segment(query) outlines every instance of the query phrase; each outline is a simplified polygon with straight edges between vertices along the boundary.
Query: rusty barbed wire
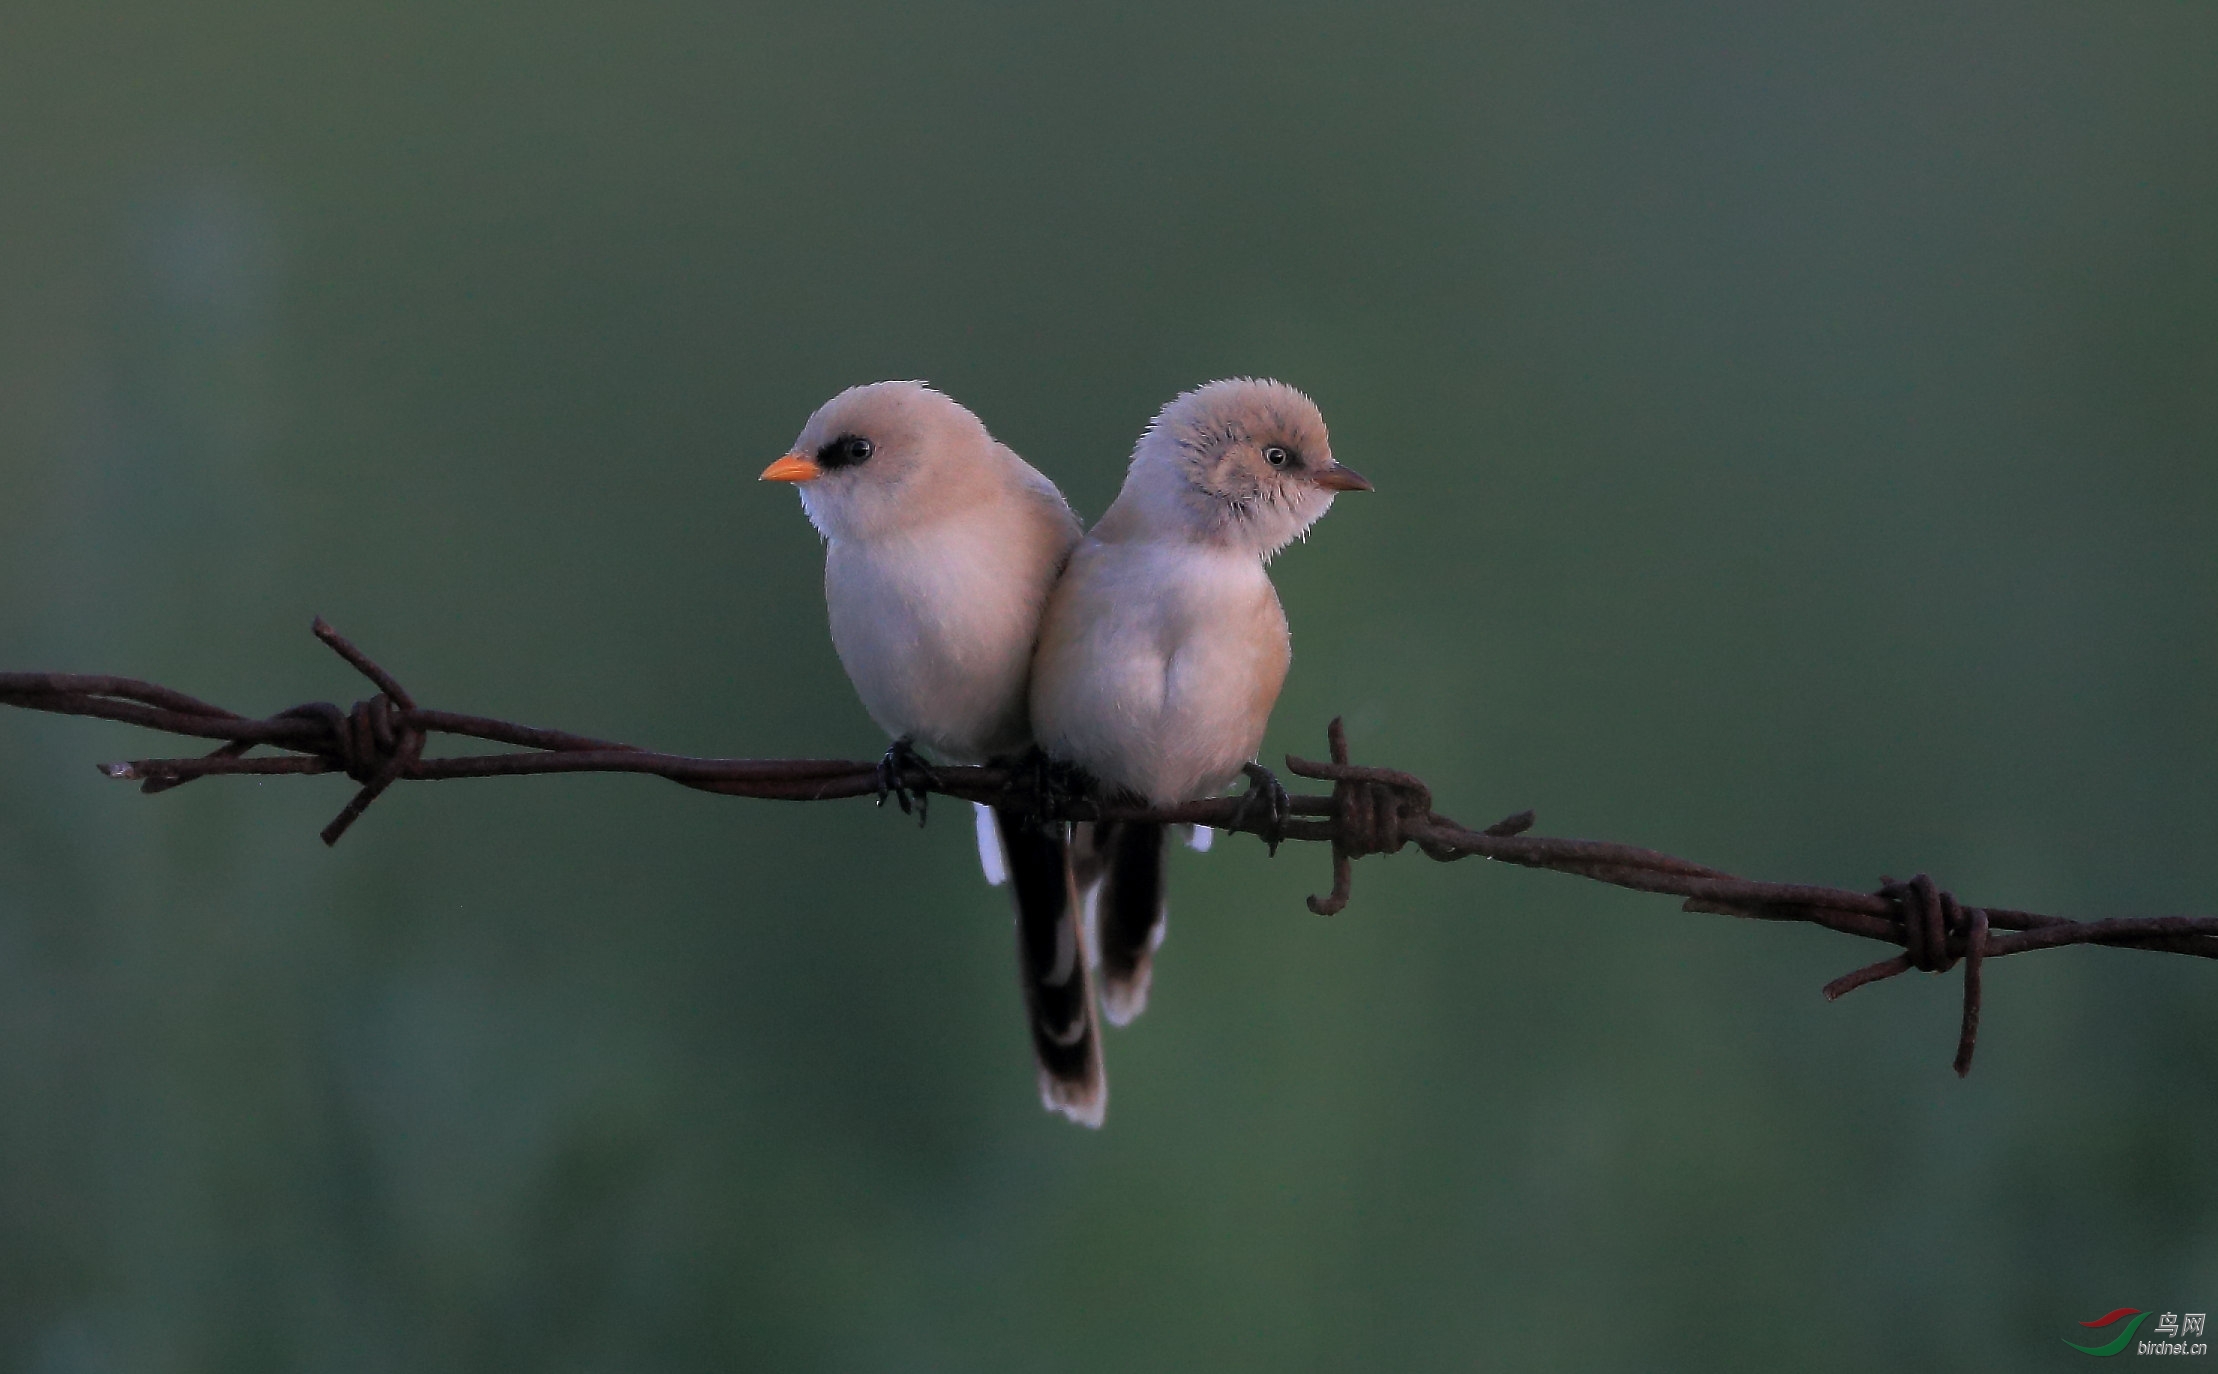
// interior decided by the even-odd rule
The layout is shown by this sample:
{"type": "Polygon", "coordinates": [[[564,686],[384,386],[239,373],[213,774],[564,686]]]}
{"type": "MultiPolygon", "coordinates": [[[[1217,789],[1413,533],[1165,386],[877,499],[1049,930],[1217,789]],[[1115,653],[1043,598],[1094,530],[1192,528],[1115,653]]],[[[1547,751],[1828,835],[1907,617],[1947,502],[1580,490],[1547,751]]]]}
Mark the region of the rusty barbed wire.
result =
{"type": "Polygon", "coordinates": [[[0,705],[118,721],[178,736],[223,741],[207,755],[102,764],[101,772],[155,794],[212,776],[343,773],[360,786],[321,837],[332,846],[393,783],[580,772],[638,772],[716,794],[784,801],[818,801],[901,792],[1025,806],[1049,821],[1115,820],[1204,825],[1261,837],[1331,845],[1331,893],[1307,899],[1313,913],[1335,915],[1351,901],[1354,861],[1415,845],[1435,861],[1483,858],[1682,899],[1684,911],[1810,924],[1903,949],[1825,985],[1827,1000],[1914,969],[1937,974],[1965,965],[1956,1072],[1968,1073],[1976,1046],[1986,962],[2035,950],[2093,944],[2218,959],[2218,917],[2117,918],[2085,921],[2008,909],[1966,906],[1922,873],[1902,882],[1885,877],[1874,892],[1751,880],[1660,852],[1614,842],[1531,835],[1534,813],[1525,810],[1476,831],[1435,811],[1429,785],[1407,772],[1353,764],[1340,720],[1328,726],[1329,762],[1286,757],[1289,773],[1334,784],[1330,794],[1292,794],[1283,817],[1235,796],[1155,808],[1043,786],[1039,769],[933,765],[906,758],[894,766],[845,760],[703,758],[662,753],[619,742],[418,706],[398,680],[319,618],[312,631],[379,690],[350,709],[319,701],[253,719],[164,686],[122,677],[49,673],[0,673],[0,705]],[[520,752],[425,756],[433,734],[511,746],[520,752]],[[250,757],[261,746],[286,752],[250,757]]]}

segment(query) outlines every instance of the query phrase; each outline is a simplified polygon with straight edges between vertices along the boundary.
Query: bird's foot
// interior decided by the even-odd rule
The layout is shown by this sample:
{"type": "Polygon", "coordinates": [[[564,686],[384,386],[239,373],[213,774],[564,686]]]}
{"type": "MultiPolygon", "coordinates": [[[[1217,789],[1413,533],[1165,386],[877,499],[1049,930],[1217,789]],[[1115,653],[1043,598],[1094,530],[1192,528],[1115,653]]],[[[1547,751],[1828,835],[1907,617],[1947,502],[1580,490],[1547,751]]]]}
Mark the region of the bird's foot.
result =
{"type": "Polygon", "coordinates": [[[1274,856],[1277,848],[1284,841],[1287,822],[1291,814],[1291,798],[1273,772],[1259,763],[1249,762],[1241,767],[1249,782],[1249,789],[1240,799],[1232,820],[1232,828],[1244,828],[1258,805],[1265,809],[1257,832],[1264,841],[1270,854],[1274,856]]]}
{"type": "Polygon", "coordinates": [[[904,814],[915,814],[921,828],[928,818],[929,789],[941,786],[941,780],[935,769],[916,752],[912,738],[904,736],[893,741],[878,764],[876,771],[877,805],[882,807],[890,795],[904,814]],[[921,774],[926,784],[924,788],[913,788],[907,780],[912,773],[921,774]]]}
{"type": "Polygon", "coordinates": [[[1053,824],[1072,803],[1093,797],[1096,789],[1092,778],[1078,765],[1052,759],[1041,749],[1035,747],[1014,765],[1013,774],[1021,779],[1029,795],[1026,803],[1034,823],[1041,825],[1053,824]]]}

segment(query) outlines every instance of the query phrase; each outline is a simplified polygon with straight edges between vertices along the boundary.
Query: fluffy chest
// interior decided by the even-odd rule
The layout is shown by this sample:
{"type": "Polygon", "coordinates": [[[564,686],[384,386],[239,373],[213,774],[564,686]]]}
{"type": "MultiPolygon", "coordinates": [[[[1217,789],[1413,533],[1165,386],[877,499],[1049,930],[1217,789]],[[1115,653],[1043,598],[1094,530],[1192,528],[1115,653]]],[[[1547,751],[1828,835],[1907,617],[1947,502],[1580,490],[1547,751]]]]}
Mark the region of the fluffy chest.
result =
{"type": "Polygon", "coordinates": [[[991,650],[1024,594],[1006,543],[952,529],[913,537],[869,541],[833,540],[826,556],[826,595],[836,641],[902,652],[943,652],[960,659],[969,650],[991,650]]]}
{"type": "Polygon", "coordinates": [[[1010,531],[970,522],[947,522],[914,534],[863,541],[833,539],[827,552],[826,593],[833,643],[867,710],[891,735],[916,737],[950,758],[981,758],[1024,745],[1024,691],[1038,618],[1056,552],[1010,531]]]}
{"type": "Polygon", "coordinates": [[[1256,750],[1291,658],[1287,624],[1267,575],[1254,556],[1189,546],[1112,544],[1083,546],[1052,613],[1034,690],[1035,716],[1044,740],[1106,779],[1162,801],[1207,794],[1220,788],[1256,750]]]}

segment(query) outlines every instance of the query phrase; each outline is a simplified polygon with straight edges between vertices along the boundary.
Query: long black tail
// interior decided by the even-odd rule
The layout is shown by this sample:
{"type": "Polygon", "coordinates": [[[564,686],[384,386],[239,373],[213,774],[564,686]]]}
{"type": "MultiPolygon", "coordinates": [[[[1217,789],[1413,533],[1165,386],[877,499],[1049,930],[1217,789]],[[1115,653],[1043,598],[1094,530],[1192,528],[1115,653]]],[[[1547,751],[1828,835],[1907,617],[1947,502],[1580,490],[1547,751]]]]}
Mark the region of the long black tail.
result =
{"type": "Polygon", "coordinates": [[[1015,809],[997,809],[995,817],[1002,841],[1015,904],[1020,969],[1044,1105],[1084,1125],[1100,1127],[1105,1113],[1106,1087],[1090,972],[1063,825],[1034,822],[1015,809]]]}
{"type": "Polygon", "coordinates": [[[1087,869],[1099,873],[1099,887],[1091,894],[1090,913],[1101,981],[1101,1002],[1108,1022],[1122,1027],[1140,1014],[1147,1004],[1154,955],[1167,930],[1166,889],[1167,827],[1159,824],[1106,822],[1093,825],[1087,869]]]}

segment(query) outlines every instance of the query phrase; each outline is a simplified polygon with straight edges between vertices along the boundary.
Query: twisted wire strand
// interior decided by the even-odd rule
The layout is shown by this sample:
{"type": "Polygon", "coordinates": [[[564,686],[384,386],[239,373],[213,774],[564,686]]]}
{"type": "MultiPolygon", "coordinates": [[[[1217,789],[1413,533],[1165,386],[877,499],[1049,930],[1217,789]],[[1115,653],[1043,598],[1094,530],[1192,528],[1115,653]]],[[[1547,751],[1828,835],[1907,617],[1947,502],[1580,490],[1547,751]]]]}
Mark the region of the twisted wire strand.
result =
{"type": "MultiPolygon", "coordinates": [[[[1329,762],[1286,757],[1291,774],[1333,784],[1330,794],[1293,794],[1283,816],[1229,796],[1158,808],[1037,790],[1037,769],[905,764],[895,779],[913,793],[1029,807],[1046,820],[1118,820],[1205,825],[1280,840],[1329,844],[1332,856],[1332,889],[1307,903],[1319,915],[1338,914],[1351,902],[1355,861],[1416,845],[1436,862],[1479,857],[1681,899],[1684,911],[1809,924],[1899,947],[1901,952],[1848,973],[1822,989],[1829,1000],[1906,972],[1946,973],[1963,964],[1963,1006],[1955,1070],[1967,1074],[1976,1048],[1986,962],[2036,950],[2091,944],[2218,959],[2218,917],[2174,916],[2088,920],[1964,904],[1922,872],[1903,883],[1884,877],[1875,892],[1751,880],[1668,854],[1617,842],[1532,835],[1534,814],[1525,810],[1476,831],[1434,811],[1431,788],[1411,773],[1353,763],[1340,719],[1328,726],[1329,762]]],[[[318,701],[253,719],[161,685],[118,676],[0,672],[0,706],[118,721],[175,736],[222,741],[206,755],[101,764],[100,772],[157,794],[211,776],[343,773],[359,787],[321,836],[332,845],[396,782],[587,772],[642,773],[721,795],[799,802],[882,795],[887,784],[880,764],[847,760],[711,758],[666,754],[600,738],[420,707],[397,679],[319,618],[313,633],[378,689],[349,709],[318,701]],[[425,756],[435,734],[512,747],[512,752],[425,756]]]]}

